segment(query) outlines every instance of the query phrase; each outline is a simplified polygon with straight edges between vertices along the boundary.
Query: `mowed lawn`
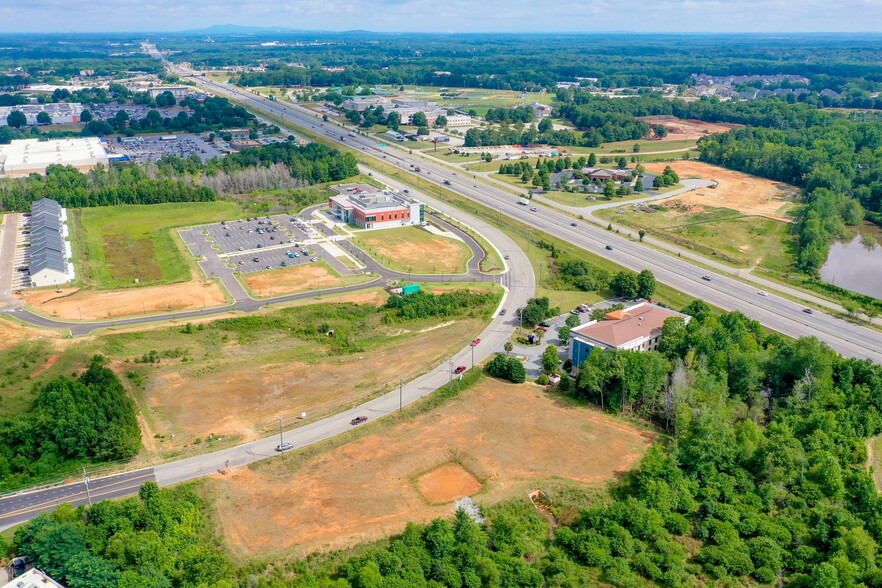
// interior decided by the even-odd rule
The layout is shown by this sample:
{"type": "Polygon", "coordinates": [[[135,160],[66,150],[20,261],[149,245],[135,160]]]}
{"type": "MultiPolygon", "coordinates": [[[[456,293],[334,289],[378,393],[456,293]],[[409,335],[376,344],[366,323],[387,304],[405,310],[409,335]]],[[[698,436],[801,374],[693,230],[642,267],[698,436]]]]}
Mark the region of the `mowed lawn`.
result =
{"type": "Polygon", "coordinates": [[[420,274],[465,273],[467,269],[467,263],[473,254],[468,246],[460,240],[438,236],[416,226],[409,226],[397,228],[359,232],[353,240],[354,244],[364,250],[381,264],[393,270],[420,274]]]}
{"type": "Polygon", "coordinates": [[[190,280],[190,267],[172,235],[172,228],[195,225],[237,218],[240,213],[239,207],[233,202],[208,202],[204,203],[177,203],[87,208],[75,210],[73,215],[74,255],[78,281],[85,287],[107,289],[134,286],[136,278],[141,286],[179,282],[190,280]]]}
{"type": "Polygon", "coordinates": [[[595,216],[637,229],[645,229],[651,235],[692,248],[702,253],[724,255],[737,266],[748,267],[755,265],[786,272],[791,265],[794,239],[790,234],[790,224],[759,216],[746,216],[738,211],[726,208],[706,208],[701,212],[686,214],[671,209],[653,212],[645,212],[626,205],[619,209],[608,209],[596,212],[595,216]],[[616,210],[624,210],[621,215],[616,210]]]}

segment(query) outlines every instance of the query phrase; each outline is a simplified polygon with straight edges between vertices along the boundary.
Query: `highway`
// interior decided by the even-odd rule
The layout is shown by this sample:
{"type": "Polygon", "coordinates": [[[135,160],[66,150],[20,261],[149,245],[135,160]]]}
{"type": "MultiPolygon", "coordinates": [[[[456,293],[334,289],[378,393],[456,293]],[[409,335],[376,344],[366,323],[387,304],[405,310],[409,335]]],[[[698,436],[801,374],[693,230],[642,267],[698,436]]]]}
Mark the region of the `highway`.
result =
{"type": "Polygon", "coordinates": [[[659,281],[726,310],[738,310],[769,328],[791,337],[816,336],[845,356],[882,361],[882,333],[823,313],[806,314],[800,304],[772,294],[761,296],[755,287],[726,276],[717,276],[710,282],[700,279],[707,271],[682,258],[648,247],[587,222],[577,221],[564,213],[542,206],[535,212],[517,203],[517,198],[499,189],[394,147],[381,147],[376,140],[360,135],[348,136],[350,129],[331,122],[322,122],[315,113],[293,104],[268,100],[229,85],[217,83],[185,70],[175,70],[216,94],[229,96],[250,107],[269,112],[299,126],[382,160],[391,166],[407,172],[417,165],[422,169],[422,180],[441,184],[445,181],[451,183],[445,187],[483,205],[549,234],[554,235],[595,254],[600,254],[625,267],[635,271],[651,269],[659,281]],[[608,245],[613,247],[612,251],[604,249],[608,245]]]}

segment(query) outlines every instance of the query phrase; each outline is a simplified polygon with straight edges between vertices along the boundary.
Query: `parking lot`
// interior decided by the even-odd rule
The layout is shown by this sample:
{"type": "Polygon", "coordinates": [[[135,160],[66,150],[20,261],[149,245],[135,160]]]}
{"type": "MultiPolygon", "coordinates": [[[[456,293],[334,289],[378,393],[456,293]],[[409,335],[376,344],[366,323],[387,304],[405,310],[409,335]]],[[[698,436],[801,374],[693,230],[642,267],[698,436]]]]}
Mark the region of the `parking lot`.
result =
{"type": "Polygon", "coordinates": [[[235,252],[256,250],[304,241],[313,234],[311,229],[300,228],[307,226],[300,220],[292,216],[276,215],[271,217],[249,218],[196,227],[195,229],[203,234],[217,245],[216,250],[223,254],[235,254],[235,252]]]}
{"type": "Polygon", "coordinates": [[[230,256],[228,260],[236,266],[236,270],[244,274],[251,273],[289,266],[294,266],[309,263],[323,259],[326,253],[320,246],[298,247],[293,245],[289,247],[248,252],[230,256]]]}
{"type": "Polygon", "coordinates": [[[15,270],[12,277],[12,291],[29,288],[31,284],[30,279],[30,274],[28,270],[28,247],[23,245],[29,244],[29,234],[23,231],[23,227],[28,223],[28,218],[23,215],[18,215],[18,229],[16,233],[16,248],[14,254],[14,266],[15,270]]]}
{"type": "Polygon", "coordinates": [[[196,153],[203,161],[216,157],[223,157],[224,153],[213,144],[197,134],[180,134],[178,135],[164,135],[175,139],[163,140],[161,136],[145,136],[127,137],[109,144],[114,153],[127,155],[133,160],[143,162],[159,160],[163,155],[171,155],[184,158],[196,153]]]}
{"type": "Polygon", "coordinates": [[[161,107],[136,104],[124,104],[115,102],[104,104],[96,104],[90,105],[88,109],[96,119],[103,120],[108,120],[114,118],[118,111],[122,110],[128,114],[131,119],[142,119],[146,117],[150,110],[154,110],[158,112],[162,118],[174,118],[181,112],[191,115],[194,111],[192,109],[184,107],[161,107]]]}

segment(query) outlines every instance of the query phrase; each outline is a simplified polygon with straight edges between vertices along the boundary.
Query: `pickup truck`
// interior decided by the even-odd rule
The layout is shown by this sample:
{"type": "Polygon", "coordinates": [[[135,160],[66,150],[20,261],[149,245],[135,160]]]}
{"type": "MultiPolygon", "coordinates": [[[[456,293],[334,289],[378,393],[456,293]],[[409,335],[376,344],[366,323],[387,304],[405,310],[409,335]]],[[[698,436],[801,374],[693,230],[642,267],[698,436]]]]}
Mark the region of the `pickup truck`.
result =
{"type": "Polygon", "coordinates": [[[363,416],[358,416],[350,421],[351,426],[352,425],[357,425],[367,421],[369,417],[363,416]]]}

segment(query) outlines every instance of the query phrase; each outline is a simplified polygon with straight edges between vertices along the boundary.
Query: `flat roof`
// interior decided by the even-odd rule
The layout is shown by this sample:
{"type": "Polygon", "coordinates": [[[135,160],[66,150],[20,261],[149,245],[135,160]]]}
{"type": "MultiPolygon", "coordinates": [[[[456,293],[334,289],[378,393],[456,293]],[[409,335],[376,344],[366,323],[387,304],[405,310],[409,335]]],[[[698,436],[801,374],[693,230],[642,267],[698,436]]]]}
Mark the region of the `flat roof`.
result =
{"type": "Polygon", "coordinates": [[[673,317],[689,317],[687,315],[649,303],[644,302],[626,309],[620,313],[622,318],[611,318],[619,315],[612,313],[606,314],[612,319],[589,323],[571,330],[571,335],[576,334],[586,337],[613,347],[618,347],[640,338],[650,335],[662,328],[666,319],[673,317]]]}
{"type": "Polygon", "coordinates": [[[30,173],[32,170],[39,169],[43,170],[51,164],[71,165],[75,167],[95,167],[108,164],[108,156],[99,138],[95,137],[73,138],[41,141],[34,139],[13,140],[9,145],[0,145],[0,166],[5,175],[12,175],[18,172],[30,173]]]}

